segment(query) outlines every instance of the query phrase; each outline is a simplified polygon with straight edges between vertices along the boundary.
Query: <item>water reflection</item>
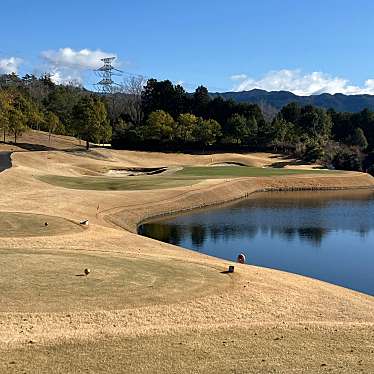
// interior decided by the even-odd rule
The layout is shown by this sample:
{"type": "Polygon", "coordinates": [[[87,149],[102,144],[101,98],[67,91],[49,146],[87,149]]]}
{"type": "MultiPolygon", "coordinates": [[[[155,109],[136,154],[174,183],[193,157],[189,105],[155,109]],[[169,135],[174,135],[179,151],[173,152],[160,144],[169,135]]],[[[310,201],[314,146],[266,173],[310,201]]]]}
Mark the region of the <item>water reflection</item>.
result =
{"type": "MultiPolygon", "coordinates": [[[[146,236],[175,245],[179,245],[189,239],[197,249],[202,247],[206,241],[216,242],[223,237],[226,240],[240,236],[245,237],[250,239],[255,237],[260,230],[263,235],[269,233],[272,238],[277,236],[285,240],[292,241],[297,237],[302,241],[306,241],[315,246],[320,246],[322,242],[323,237],[328,234],[328,230],[318,227],[306,227],[298,228],[286,227],[282,228],[261,226],[260,228],[254,225],[245,227],[239,226],[233,227],[228,226],[220,227],[216,225],[211,226],[197,225],[191,225],[183,226],[176,224],[170,224],[150,223],[142,226],[139,230],[140,234],[146,236]]],[[[361,229],[357,231],[363,238],[367,234],[368,230],[361,229]]]]}
{"type": "Polygon", "coordinates": [[[182,246],[227,259],[235,259],[238,252],[248,248],[248,256],[253,264],[281,269],[316,277],[374,294],[374,277],[362,272],[374,273],[371,268],[374,263],[373,245],[374,241],[374,193],[370,191],[343,192],[283,192],[258,194],[247,200],[221,207],[204,210],[167,218],[143,225],[138,229],[141,234],[169,243],[182,246]]]}

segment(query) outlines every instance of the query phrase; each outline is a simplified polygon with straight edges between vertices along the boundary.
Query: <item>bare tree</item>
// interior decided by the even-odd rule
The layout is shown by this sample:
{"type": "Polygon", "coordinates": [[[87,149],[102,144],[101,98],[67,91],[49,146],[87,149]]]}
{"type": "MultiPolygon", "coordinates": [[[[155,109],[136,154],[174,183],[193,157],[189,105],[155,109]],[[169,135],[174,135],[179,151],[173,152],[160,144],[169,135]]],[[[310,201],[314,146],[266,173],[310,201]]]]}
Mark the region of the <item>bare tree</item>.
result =
{"type": "Polygon", "coordinates": [[[131,119],[134,124],[141,124],[144,118],[144,114],[142,108],[141,96],[146,83],[146,79],[142,76],[132,76],[125,79],[124,80],[121,86],[121,91],[125,96],[126,100],[125,111],[131,119]]]}
{"type": "Polygon", "coordinates": [[[259,107],[266,121],[270,122],[274,119],[278,112],[278,110],[273,106],[264,101],[260,101],[258,104],[259,107]]]}

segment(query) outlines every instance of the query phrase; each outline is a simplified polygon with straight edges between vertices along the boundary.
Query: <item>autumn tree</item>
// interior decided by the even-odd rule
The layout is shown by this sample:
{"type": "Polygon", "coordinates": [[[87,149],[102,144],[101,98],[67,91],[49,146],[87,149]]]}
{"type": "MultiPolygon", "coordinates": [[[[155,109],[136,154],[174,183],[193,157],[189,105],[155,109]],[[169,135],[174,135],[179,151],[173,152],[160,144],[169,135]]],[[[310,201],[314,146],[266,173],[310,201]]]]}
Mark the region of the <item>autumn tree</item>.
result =
{"type": "Polygon", "coordinates": [[[17,142],[17,138],[21,136],[27,129],[27,127],[25,123],[26,121],[26,117],[21,110],[16,107],[12,107],[9,113],[9,117],[8,134],[14,136],[14,141],[15,145],[17,142]]]}
{"type": "Polygon", "coordinates": [[[46,113],[45,118],[45,124],[49,134],[49,143],[51,139],[51,135],[57,131],[59,129],[61,129],[62,125],[60,121],[58,116],[52,112],[50,112],[50,111],[46,113]]]}

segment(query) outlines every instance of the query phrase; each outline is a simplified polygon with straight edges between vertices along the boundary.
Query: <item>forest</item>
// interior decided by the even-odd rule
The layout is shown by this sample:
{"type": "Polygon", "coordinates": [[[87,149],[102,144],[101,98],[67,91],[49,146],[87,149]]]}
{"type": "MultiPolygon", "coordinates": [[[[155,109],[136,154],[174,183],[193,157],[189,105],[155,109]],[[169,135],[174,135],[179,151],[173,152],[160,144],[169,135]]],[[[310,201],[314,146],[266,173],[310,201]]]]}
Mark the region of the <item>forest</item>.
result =
{"type": "Polygon", "coordinates": [[[212,97],[204,86],[200,86],[192,93],[185,91],[183,87],[168,80],[160,81],[153,79],[145,80],[141,77],[128,78],[114,93],[105,95],[93,92],[75,85],[55,85],[49,75],[20,77],[14,74],[0,76],[0,128],[2,140],[16,143],[18,138],[29,129],[46,131],[50,134],[70,135],[86,141],[88,149],[90,143],[111,143],[114,148],[125,149],[188,152],[210,152],[229,151],[236,152],[259,151],[281,152],[311,163],[317,162],[327,167],[346,170],[359,170],[374,173],[374,112],[367,109],[357,112],[338,112],[332,109],[327,110],[310,105],[302,106],[296,103],[289,103],[276,113],[267,113],[265,108],[256,104],[240,103],[217,96],[212,97]]]}

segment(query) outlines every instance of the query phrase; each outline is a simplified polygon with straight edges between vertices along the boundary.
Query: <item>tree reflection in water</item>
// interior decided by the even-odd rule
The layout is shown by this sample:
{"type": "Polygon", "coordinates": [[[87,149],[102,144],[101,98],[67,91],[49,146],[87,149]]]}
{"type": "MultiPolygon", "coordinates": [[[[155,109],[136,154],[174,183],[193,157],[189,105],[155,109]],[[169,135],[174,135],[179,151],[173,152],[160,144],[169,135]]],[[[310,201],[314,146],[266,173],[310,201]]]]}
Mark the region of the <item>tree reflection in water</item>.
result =
{"type": "Polygon", "coordinates": [[[256,194],[253,198],[220,207],[197,211],[166,218],[143,225],[138,229],[141,234],[158,240],[192,249],[229,260],[235,260],[238,253],[244,251],[249,259],[249,263],[299,273],[346,286],[369,293],[374,293],[374,273],[370,266],[374,261],[374,193],[370,191],[344,192],[297,192],[256,194]]]}

